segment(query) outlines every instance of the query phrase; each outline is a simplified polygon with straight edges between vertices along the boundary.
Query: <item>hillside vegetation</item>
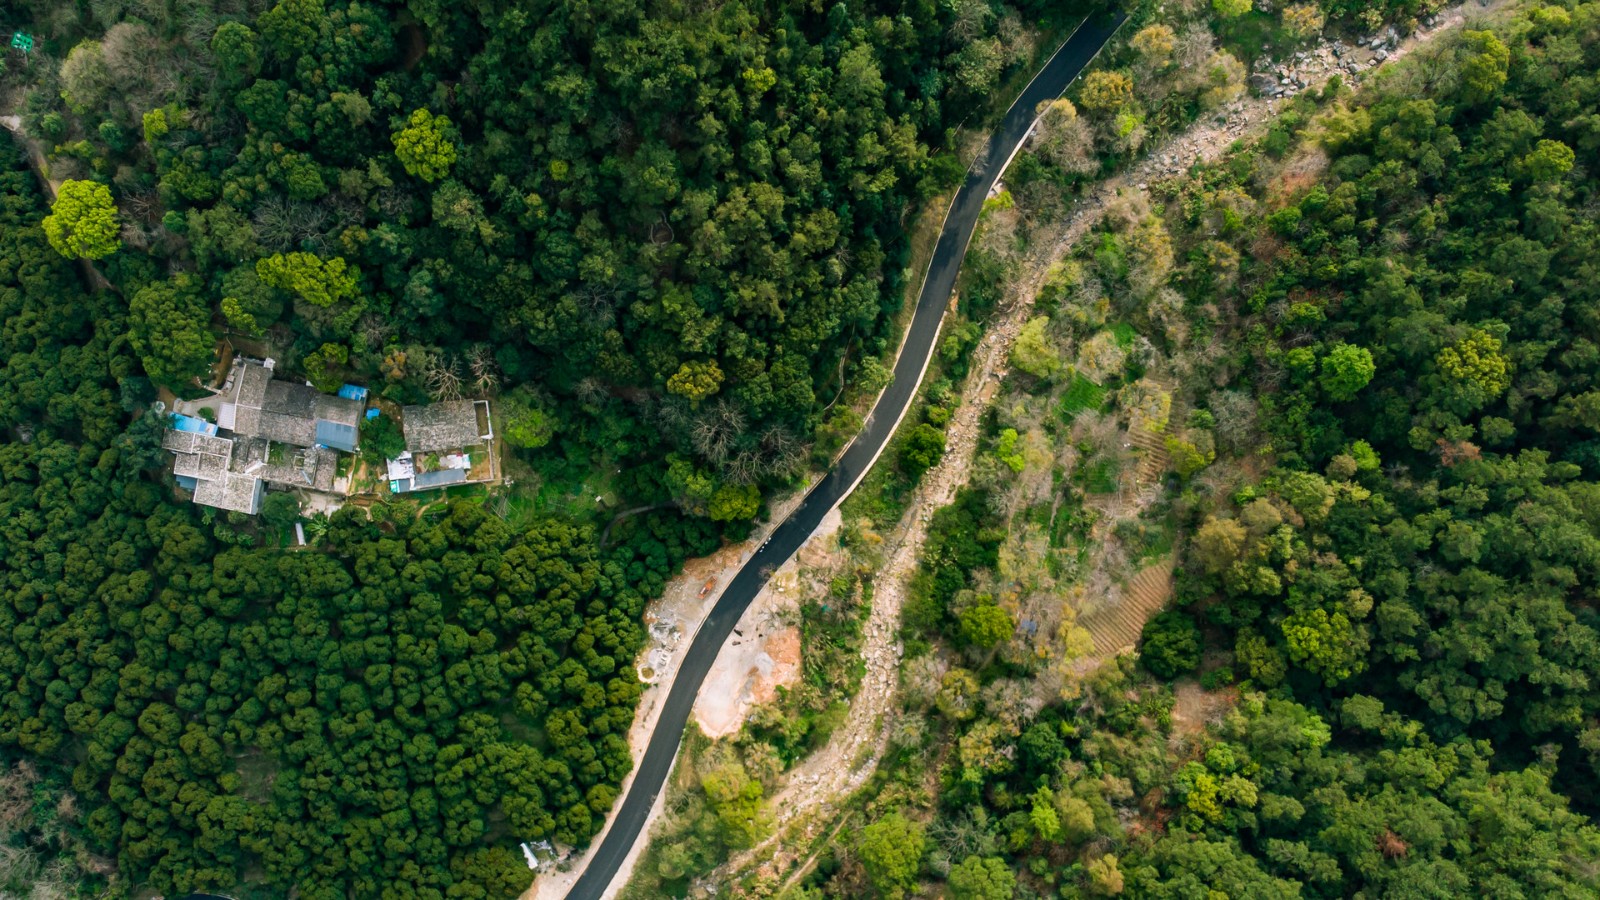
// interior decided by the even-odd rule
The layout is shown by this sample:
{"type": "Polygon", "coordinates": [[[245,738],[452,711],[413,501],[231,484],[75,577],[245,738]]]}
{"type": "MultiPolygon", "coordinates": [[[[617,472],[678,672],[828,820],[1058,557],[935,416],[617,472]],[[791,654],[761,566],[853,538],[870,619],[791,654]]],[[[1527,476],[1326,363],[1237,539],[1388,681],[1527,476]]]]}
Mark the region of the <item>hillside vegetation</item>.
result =
{"type": "Polygon", "coordinates": [[[4,850],[88,895],[211,890],[256,897],[508,897],[528,886],[519,841],[584,845],[603,822],[627,767],[643,607],[686,556],[714,550],[724,528],[743,533],[767,491],[797,478],[823,410],[890,346],[907,243],[900,226],[916,204],[958,182],[965,167],[949,150],[958,124],[982,122],[1001,83],[1035,62],[1039,34],[1081,10],[1046,4],[487,3],[185,2],[10,3],[6,24],[34,35],[32,51],[11,50],[0,79],[56,197],[42,195],[19,152],[0,174],[4,243],[0,380],[0,751],[58,811],[8,819],[4,850]],[[292,517],[275,501],[259,519],[179,503],[152,400],[200,396],[221,337],[328,391],[349,380],[387,405],[491,396],[509,484],[428,498],[377,500],[304,522],[311,548],[280,550],[292,517]]]}
{"type": "Polygon", "coordinates": [[[906,708],[891,730],[895,753],[800,893],[805,896],[1085,897],[1593,896],[1600,884],[1597,610],[1600,510],[1595,334],[1600,83],[1600,5],[1534,4],[1492,27],[1468,27],[1353,93],[1338,83],[1290,102],[1267,136],[1215,165],[1116,200],[1097,231],[1058,267],[1013,351],[1015,393],[1001,395],[974,486],[933,519],[919,596],[907,605],[906,708]],[[1070,620],[1053,636],[1031,592],[1049,583],[1068,612],[1120,588],[1086,579],[1102,544],[1126,549],[1130,577],[1145,556],[1172,548],[1176,531],[1177,604],[1146,624],[1139,652],[1088,673],[1062,672],[1056,659],[1090,652],[1070,620]],[[1164,455],[1168,496],[1085,551],[1078,549],[1104,520],[1094,497],[1117,491],[1127,468],[1164,455]],[[1102,420],[1109,413],[1161,437],[1148,451],[1102,420]]]}

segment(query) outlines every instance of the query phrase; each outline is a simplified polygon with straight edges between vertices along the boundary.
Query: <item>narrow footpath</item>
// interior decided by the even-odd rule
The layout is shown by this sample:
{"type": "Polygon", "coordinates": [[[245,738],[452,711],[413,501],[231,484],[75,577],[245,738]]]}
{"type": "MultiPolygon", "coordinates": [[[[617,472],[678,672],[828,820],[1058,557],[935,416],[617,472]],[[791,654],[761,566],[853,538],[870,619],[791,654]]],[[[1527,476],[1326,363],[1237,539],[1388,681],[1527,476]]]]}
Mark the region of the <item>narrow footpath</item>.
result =
{"type": "MultiPolygon", "coordinates": [[[[888,537],[885,563],[874,579],[873,603],[861,650],[868,669],[859,694],[852,701],[847,719],[823,746],[788,772],[769,803],[781,826],[770,838],[728,860],[710,879],[723,884],[756,869],[787,887],[809,869],[818,836],[837,828],[844,802],[871,776],[888,745],[901,653],[898,637],[900,614],[932,513],[950,502],[967,479],[974,460],[980,418],[1000,388],[1016,335],[1033,312],[1034,299],[1052,267],[1102,219],[1111,200],[1129,191],[1144,191],[1150,183],[1183,175],[1191,165],[1215,162],[1237,141],[1257,137],[1268,128],[1287,99],[1281,90],[1274,96],[1244,97],[1167,139],[1121,174],[1112,175],[1074,203],[1059,221],[1040,230],[1021,274],[976,349],[948,430],[949,444],[939,463],[925,474],[899,523],[888,537]]],[[[1393,44],[1383,60],[1352,64],[1346,46],[1334,41],[1303,52],[1289,67],[1300,89],[1319,89],[1333,74],[1359,78],[1361,71],[1397,61],[1480,17],[1498,12],[1510,0],[1468,0],[1440,10],[1422,31],[1393,44]]],[[[1082,665],[1088,669],[1112,655],[1097,649],[1082,665]]]]}

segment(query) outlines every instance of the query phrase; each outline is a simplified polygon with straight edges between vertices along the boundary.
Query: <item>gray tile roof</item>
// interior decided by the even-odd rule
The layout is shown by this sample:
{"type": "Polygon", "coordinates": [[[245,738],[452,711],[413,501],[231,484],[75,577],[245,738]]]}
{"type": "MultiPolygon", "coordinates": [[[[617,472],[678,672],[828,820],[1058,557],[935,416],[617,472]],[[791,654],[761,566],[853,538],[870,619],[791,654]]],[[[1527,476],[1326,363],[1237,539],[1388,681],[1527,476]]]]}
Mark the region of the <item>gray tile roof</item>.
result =
{"type": "Polygon", "coordinates": [[[162,445],[166,449],[179,453],[206,453],[226,456],[232,452],[232,441],[223,437],[176,431],[170,429],[163,433],[162,445]]]}
{"type": "Polygon", "coordinates": [[[337,473],[338,460],[335,451],[319,448],[305,448],[291,451],[283,461],[275,464],[267,462],[254,473],[269,482],[327,492],[331,490],[337,473]]]}
{"type": "Polygon", "coordinates": [[[253,477],[231,473],[224,473],[222,478],[214,480],[200,480],[194,492],[194,503],[255,515],[259,510],[263,486],[261,480],[253,477]]]}
{"type": "Polygon", "coordinates": [[[366,407],[363,402],[337,396],[318,393],[315,398],[313,412],[315,418],[342,425],[358,427],[366,407]]]}
{"type": "Polygon", "coordinates": [[[320,420],[357,429],[366,404],[361,401],[321,393],[309,385],[273,379],[273,371],[255,362],[239,362],[235,369],[235,406],[232,429],[238,436],[259,437],[308,448],[317,443],[317,422],[320,420]]]}
{"type": "Polygon", "coordinates": [[[311,386],[273,379],[273,370],[256,361],[236,360],[222,406],[231,416],[231,438],[168,430],[163,436],[163,446],[175,454],[173,474],[195,480],[194,501],[203,505],[253,514],[259,511],[264,482],[331,492],[337,475],[338,455],[332,450],[317,446],[320,432],[342,439],[338,442],[353,448],[365,405],[362,401],[322,394],[311,386]]]}
{"type": "Polygon", "coordinates": [[[235,364],[234,376],[237,380],[235,401],[238,405],[260,408],[263,404],[268,387],[272,380],[272,370],[261,365],[242,361],[235,364]]]}
{"type": "Polygon", "coordinates": [[[199,462],[200,454],[190,453],[175,453],[174,474],[178,476],[199,477],[200,473],[200,467],[199,462]]]}
{"type": "Polygon", "coordinates": [[[268,383],[263,400],[260,406],[265,411],[303,418],[312,418],[318,392],[309,385],[273,380],[268,383]]]}
{"type": "Polygon", "coordinates": [[[263,409],[259,414],[254,435],[266,438],[273,441],[304,447],[308,447],[315,443],[315,421],[308,417],[302,417],[263,409]]]}
{"type": "Polygon", "coordinates": [[[456,449],[477,444],[482,441],[482,433],[479,428],[477,412],[472,400],[458,400],[419,406],[405,406],[402,411],[403,429],[407,448],[414,453],[456,449]]]}

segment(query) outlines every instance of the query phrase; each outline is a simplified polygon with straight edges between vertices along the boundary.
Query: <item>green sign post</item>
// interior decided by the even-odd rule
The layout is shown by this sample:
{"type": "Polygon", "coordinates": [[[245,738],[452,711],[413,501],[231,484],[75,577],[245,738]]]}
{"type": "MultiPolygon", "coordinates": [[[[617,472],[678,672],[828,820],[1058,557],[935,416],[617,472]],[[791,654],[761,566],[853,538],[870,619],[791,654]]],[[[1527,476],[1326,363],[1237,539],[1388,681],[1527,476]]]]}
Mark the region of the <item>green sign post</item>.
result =
{"type": "Polygon", "coordinates": [[[10,46],[26,53],[32,51],[34,44],[34,39],[30,34],[20,31],[13,34],[10,46]]]}

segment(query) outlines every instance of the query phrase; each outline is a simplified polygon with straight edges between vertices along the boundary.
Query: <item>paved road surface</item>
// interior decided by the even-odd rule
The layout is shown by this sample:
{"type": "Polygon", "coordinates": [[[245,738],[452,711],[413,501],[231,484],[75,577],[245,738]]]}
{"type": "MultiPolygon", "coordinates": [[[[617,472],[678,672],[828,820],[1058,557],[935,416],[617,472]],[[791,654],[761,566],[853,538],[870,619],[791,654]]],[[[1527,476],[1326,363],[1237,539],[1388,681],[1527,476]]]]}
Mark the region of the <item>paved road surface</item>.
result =
{"type": "Polygon", "coordinates": [[[702,682],[740,617],[774,571],[799,549],[829,511],[844,499],[868,471],[908,408],[927,366],[962,260],[988,193],[1032,126],[1037,105],[1060,95],[1094,57],[1127,16],[1119,12],[1110,18],[1085,21],[1055,54],[1015,102],[963,184],[949,210],[891,382],[874,407],[863,428],[836,464],[733,578],[696,634],[673,682],[639,768],[617,816],[585,870],[568,895],[568,900],[600,900],[606,892],[636,840],[667,778],[702,682]]]}

